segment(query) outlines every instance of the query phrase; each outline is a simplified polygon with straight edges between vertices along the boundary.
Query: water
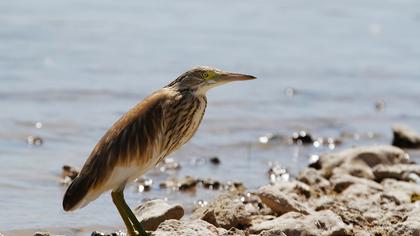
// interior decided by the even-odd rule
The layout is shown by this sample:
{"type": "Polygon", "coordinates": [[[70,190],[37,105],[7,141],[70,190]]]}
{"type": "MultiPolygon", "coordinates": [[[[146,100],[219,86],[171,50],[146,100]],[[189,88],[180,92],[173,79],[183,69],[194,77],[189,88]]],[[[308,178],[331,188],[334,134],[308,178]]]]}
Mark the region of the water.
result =
{"type": "Polygon", "coordinates": [[[233,180],[242,181],[251,191],[268,182],[267,173],[269,163],[278,163],[291,171],[292,175],[307,164],[309,155],[329,151],[327,147],[320,148],[281,144],[261,145],[257,138],[267,133],[277,133],[290,136],[293,131],[306,129],[316,137],[340,137],[341,133],[360,134],[360,139],[345,138],[337,150],[355,145],[390,144],[392,123],[405,123],[420,131],[420,112],[417,108],[420,100],[420,2],[414,0],[370,1],[242,1],[149,1],[43,1],[41,6],[38,1],[0,1],[0,4],[0,154],[0,231],[9,231],[18,229],[79,228],[97,225],[119,228],[122,224],[107,194],[80,211],[71,214],[61,211],[61,198],[66,188],[57,183],[62,164],[81,166],[94,145],[117,118],[151,92],[165,85],[189,68],[198,65],[209,65],[230,71],[254,74],[258,80],[232,84],[215,89],[208,94],[209,106],[203,123],[193,140],[172,156],[184,167],[178,172],[160,175],[157,169],[147,175],[155,179],[152,191],[138,194],[134,185],[128,187],[126,193],[129,204],[134,206],[146,198],[166,197],[171,202],[181,202],[190,210],[196,199],[208,200],[219,192],[199,190],[195,193],[175,193],[159,189],[158,181],[172,175],[182,176],[210,177],[223,181],[233,180]],[[223,163],[218,168],[209,164],[193,165],[194,160],[218,155],[223,163]],[[44,144],[38,148],[28,145],[25,140],[28,135],[42,136],[44,144]],[[385,102],[385,110],[378,113],[373,105],[378,102],[385,102]],[[285,96],[286,88],[296,88],[296,96],[285,96]],[[36,122],[42,122],[42,128],[35,127],[36,122]]]}

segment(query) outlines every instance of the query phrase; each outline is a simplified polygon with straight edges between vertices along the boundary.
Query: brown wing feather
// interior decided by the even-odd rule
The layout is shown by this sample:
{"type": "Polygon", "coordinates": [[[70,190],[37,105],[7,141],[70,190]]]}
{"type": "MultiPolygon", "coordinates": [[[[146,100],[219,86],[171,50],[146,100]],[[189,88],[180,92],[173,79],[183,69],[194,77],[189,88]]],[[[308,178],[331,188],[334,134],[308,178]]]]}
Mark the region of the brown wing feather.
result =
{"type": "Polygon", "coordinates": [[[74,180],[65,193],[63,200],[63,206],[64,210],[69,211],[76,207],[87,194],[89,190],[97,187],[105,182],[109,178],[112,171],[116,166],[127,166],[136,158],[140,158],[140,160],[134,160],[140,165],[146,161],[141,159],[147,158],[146,154],[153,145],[156,140],[156,135],[160,134],[163,124],[163,107],[169,96],[169,94],[161,90],[153,94],[137,105],[128,112],[122,117],[108,130],[95,147],[84,165],[78,177],[74,180]]]}

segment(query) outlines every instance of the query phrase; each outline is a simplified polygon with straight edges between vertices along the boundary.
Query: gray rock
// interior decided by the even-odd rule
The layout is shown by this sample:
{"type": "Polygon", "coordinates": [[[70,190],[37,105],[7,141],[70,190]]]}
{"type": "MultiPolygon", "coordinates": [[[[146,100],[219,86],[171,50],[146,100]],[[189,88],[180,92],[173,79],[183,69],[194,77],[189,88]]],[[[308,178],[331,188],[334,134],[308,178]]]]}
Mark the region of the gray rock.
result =
{"type": "Polygon", "coordinates": [[[381,181],[384,179],[389,178],[393,178],[399,180],[409,181],[413,179],[412,178],[410,174],[416,174],[418,177],[420,174],[420,165],[410,164],[396,164],[391,166],[389,165],[385,165],[381,164],[374,167],[373,170],[375,177],[376,181],[381,181]]]}
{"type": "Polygon", "coordinates": [[[296,179],[310,186],[314,189],[320,192],[326,193],[331,187],[331,186],[330,182],[323,177],[316,169],[312,168],[305,168],[300,172],[298,177],[296,179]]]}
{"type": "Polygon", "coordinates": [[[320,155],[317,165],[320,165],[322,175],[328,178],[333,175],[333,171],[336,173],[347,173],[351,175],[370,179],[374,179],[375,177],[372,170],[373,167],[380,164],[389,165],[404,163],[408,163],[409,156],[402,150],[396,147],[390,146],[372,146],[368,147],[363,147],[348,149],[338,153],[329,153],[320,155]]]}
{"type": "Polygon", "coordinates": [[[50,236],[50,233],[48,232],[37,232],[33,235],[36,236],[50,236]]]}
{"type": "Polygon", "coordinates": [[[343,223],[340,217],[335,214],[332,211],[327,210],[323,211],[315,212],[312,214],[306,215],[295,212],[290,212],[270,221],[263,222],[258,225],[255,225],[250,228],[250,232],[253,233],[265,235],[280,235],[281,232],[289,236],[311,235],[312,236],[323,235],[330,236],[349,235],[351,231],[349,226],[343,223]]]}
{"type": "Polygon", "coordinates": [[[298,181],[293,180],[295,181],[285,181],[287,182],[282,181],[267,185],[260,188],[261,189],[268,188],[266,189],[271,189],[277,192],[282,192],[297,199],[305,200],[310,197],[313,191],[312,188],[305,183],[298,181]]]}
{"type": "Polygon", "coordinates": [[[334,191],[340,193],[350,186],[350,185],[357,184],[368,186],[370,188],[375,189],[379,191],[383,191],[383,186],[371,180],[357,177],[346,174],[334,174],[330,179],[330,181],[333,187],[334,191]]]}
{"type": "Polygon", "coordinates": [[[384,187],[384,194],[387,196],[391,196],[396,199],[401,203],[411,203],[413,198],[420,195],[420,185],[418,184],[390,179],[385,179],[385,180],[381,182],[384,187]]]}
{"type": "Polygon", "coordinates": [[[406,216],[406,220],[402,222],[395,224],[393,228],[389,233],[389,235],[394,236],[419,236],[420,234],[420,208],[418,207],[414,207],[406,216]]]}
{"type": "Polygon", "coordinates": [[[404,125],[399,124],[393,126],[393,138],[392,145],[403,148],[420,148],[420,134],[416,133],[415,131],[404,125]]]}
{"type": "Polygon", "coordinates": [[[304,214],[308,214],[311,210],[307,207],[285,194],[282,190],[278,185],[268,185],[260,188],[258,194],[262,202],[270,208],[277,214],[281,215],[291,211],[300,213],[304,214]]]}
{"type": "Polygon", "coordinates": [[[166,220],[170,219],[174,219],[178,220],[182,218],[184,214],[184,209],[179,205],[171,205],[164,201],[159,199],[155,199],[157,200],[152,200],[142,204],[135,209],[136,216],[140,223],[144,226],[145,230],[151,231],[155,230],[160,224],[166,220]]]}
{"type": "Polygon", "coordinates": [[[152,232],[152,236],[172,236],[176,235],[189,236],[216,236],[227,235],[227,230],[220,228],[218,228],[211,224],[205,221],[197,219],[199,220],[187,221],[187,222],[175,220],[168,220],[159,225],[156,231],[152,232]]]}
{"type": "Polygon", "coordinates": [[[247,211],[245,204],[243,204],[241,200],[242,194],[237,192],[227,192],[217,197],[214,201],[210,203],[206,206],[198,209],[193,212],[192,217],[194,219],[201,219],[206,221],[218,227],[229,229],[233,227],[239,228],[249,224],[251,220],[251,213],[247,211]]]}

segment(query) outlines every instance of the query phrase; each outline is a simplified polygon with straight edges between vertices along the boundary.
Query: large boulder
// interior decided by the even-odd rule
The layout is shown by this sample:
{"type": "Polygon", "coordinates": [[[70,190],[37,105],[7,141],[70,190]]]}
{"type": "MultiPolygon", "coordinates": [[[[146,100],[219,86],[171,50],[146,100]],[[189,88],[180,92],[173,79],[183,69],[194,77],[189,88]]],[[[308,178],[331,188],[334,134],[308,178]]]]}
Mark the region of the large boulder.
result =
{"type": "Polygon", "coordinates": [[[171,205],[164,201],[160,199],[155,199],[157,200],[152,200],[144,203],[137,207],[135,210],[136,217],[146,230],[151,231],[156,230],[160,224],[166,220],[170,219],[174,219],[178,220],[182,218],[184,214],[184,208],[180,205],[171,205]]]}
{"type": "Polygon", "coordinates": [[[419,134],[410,128],[404,125],[399,124],[393,126],[393,138],[392,145],[402,148],[420,148],[420,134],[419,134]]]}

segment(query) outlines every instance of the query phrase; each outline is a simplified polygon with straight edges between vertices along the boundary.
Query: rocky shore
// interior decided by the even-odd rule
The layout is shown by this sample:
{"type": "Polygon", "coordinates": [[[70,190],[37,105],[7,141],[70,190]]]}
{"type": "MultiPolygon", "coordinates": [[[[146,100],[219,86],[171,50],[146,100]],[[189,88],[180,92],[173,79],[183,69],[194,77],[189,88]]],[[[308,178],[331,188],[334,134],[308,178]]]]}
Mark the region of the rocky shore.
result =
{"type": "MultiPolygon", "coordinates": [[[[179,235],[224,236],[230,235],[247,236],[253,235],[268,236],[286,235],[290,236],[311,235],[316,236],[320,235],[331,236],[349,235],[364,236],[372,235],[379,236],[385,235],[412,236],[420,235],[420,166],[410,159],[409,153],[400,148],[418,148],[420,144],[420,135],[403,126],[394,126],[393,146],[384,145],[380,146],[355,147],[341,151],[322,154],[315,159],[294,178],[276,178],[284,173],[274,167],[269,170],[270,182],[255,191],[247,191],[246,185],[239,183],[222,183],[212,180],[202,180],[189,177],[178,179],[170,179],[160,184],[161,188],[176,188],[180,191],[185,191],[198,185],[206,188],[223,190],[221,194],[211,202],[198,204],[191,214],[184,215],[185,209],[179,204],[171,204],[163,200],[157,199],[146,202],[134,209],[138,219],[153,236],[179,235]],[[276,175],[273,179],[271,175],[276,175]]],[[[69,183],[77,174],[77,170],[68,166],[63,166],[63,184],[69,183]]],[[[108,236],[126,235],[122,232],[112,233],[92,232],[91,236],[108,236]]],[[[146,190],[151,179],[139,179],[138,183],[146,190]]],[[[213,158],[210,163],[218,165],[221,161],[213,158]]],[[[46,236],[51,234],[45,233],[34,234],[46,236]]]]}
{"type": "Polygon", "coordinates": [[[185,218],[166,216],[167,220],[161,222],[151,234],[156,236],[167,235],[259,235],[264,236],[287,235],[326,235],[330,236],[347,235],[420,235],[420,189],[419,180],[420,166],[410,161],[408,154],[399,148],[391,146],[373,146],[349,149],[341,152],[321,155],[318,161],[302,171],[296,179],[286,182],[277,182],[263,186],[257,192],[251,192],[231,190],[221,195],[206,206],[196,209],[190,217],[185,218]]]}

